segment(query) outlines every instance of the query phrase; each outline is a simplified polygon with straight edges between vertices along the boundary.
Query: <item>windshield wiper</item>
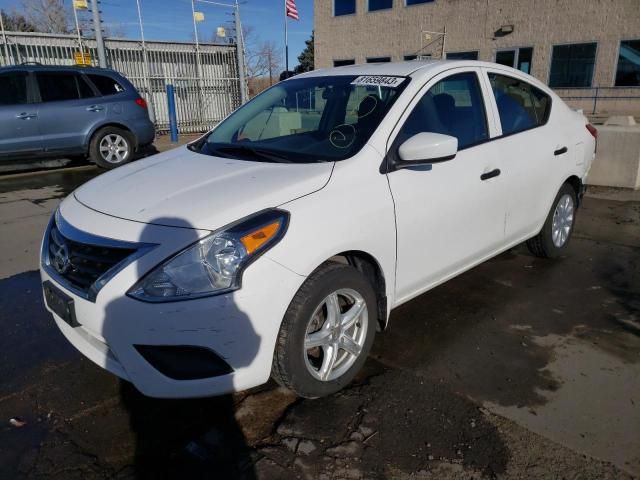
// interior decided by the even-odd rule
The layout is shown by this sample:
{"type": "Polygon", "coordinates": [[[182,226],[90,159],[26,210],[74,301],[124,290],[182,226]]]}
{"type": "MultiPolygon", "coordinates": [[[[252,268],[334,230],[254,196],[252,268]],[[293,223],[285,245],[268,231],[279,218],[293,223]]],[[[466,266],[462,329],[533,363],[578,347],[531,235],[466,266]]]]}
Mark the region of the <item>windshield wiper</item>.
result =
{"type": "Polygon", "coordinates": [[[281,163],[291,163],[287,156],[272,151],[255,148],[245,145],[231,145],[227,146],[221,146],[214,149],[214,153],[220,152],[225,156],[225,154],[237,154],[241,155],[249,153],[254,158],[260,160],[281,163]]]}

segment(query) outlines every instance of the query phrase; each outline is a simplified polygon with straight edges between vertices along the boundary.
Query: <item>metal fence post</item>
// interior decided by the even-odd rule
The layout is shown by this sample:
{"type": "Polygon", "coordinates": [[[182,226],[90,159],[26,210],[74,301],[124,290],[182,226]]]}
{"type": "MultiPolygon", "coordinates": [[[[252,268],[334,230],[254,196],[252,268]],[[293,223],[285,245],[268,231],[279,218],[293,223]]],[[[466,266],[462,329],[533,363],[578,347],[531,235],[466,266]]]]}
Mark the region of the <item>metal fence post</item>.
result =
{"type": "Polygon", "coordinates": [[[170,134],[170,138],[172,143],[178,143],[178,136],[177,121],[175,99],[174,90],[174,86],[171,84],[167,84],[166,87],[168,107],[169,118],[170,134]]]}

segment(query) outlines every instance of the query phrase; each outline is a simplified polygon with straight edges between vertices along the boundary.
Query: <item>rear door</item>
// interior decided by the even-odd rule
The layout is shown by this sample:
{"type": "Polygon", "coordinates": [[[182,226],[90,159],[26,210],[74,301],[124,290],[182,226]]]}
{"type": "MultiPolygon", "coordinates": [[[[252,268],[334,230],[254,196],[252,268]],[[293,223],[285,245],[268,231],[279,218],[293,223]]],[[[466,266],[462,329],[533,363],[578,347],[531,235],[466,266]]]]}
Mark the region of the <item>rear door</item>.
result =
{"type": "Polygon", "coordinates": [[[12,71],[0,74],[0,156],[15,156],[38,153],[42,147],[38,127],[38,114],[37,105],[33,104],[29,89],[30,79],[27,71],[12,71]]]}
{"type": "Polygon", "coordinates": [[[83,76],[76,72],[68,71],[57,72],[53,71],[35,72],[35,77],[39,92],[39,123],[44,147],[47,152],[80,152],[84,150],[89,134],[97,124],[101,123],[106,114],[105,106],[94,89],[83,76]]]}
{"type": "Polygon", "coordinates": [[[551,97],[513,72],[486,69],[485,74],[493,94],[490,103],[499,121],[497,126],[500,130],[500,136],[494,141],[508,178],[508,194],[506,228],[506,243],[513,243],[530,237],[536,234],[546,217],[551,202],[557,193],[558,183],[558,165],[566,156],[570,147],[564,140],[563,125],[553,125],[550,121],[551,97]]]}

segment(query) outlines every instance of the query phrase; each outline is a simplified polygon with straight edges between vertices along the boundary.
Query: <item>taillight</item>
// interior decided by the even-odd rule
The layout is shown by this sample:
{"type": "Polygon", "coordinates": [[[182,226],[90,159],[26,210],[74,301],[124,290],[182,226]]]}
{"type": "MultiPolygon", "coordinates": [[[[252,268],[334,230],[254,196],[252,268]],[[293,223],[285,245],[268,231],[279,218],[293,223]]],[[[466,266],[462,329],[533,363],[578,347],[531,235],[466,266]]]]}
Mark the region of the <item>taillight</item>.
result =
{"type": "Polygon", "coordinates": [[[144,98],[138,97],[140,98],[135,99],[135,103],[139,106],[146,109],[147,107],[147,103],[144,98]]]}
{"type": "Polygon", "coordinates": [[[586,127],[587,129],[594,138],[595,139],[597,139],[598,135],[598,131],[593,125],[589,124],[587,124],[586,127]]]}

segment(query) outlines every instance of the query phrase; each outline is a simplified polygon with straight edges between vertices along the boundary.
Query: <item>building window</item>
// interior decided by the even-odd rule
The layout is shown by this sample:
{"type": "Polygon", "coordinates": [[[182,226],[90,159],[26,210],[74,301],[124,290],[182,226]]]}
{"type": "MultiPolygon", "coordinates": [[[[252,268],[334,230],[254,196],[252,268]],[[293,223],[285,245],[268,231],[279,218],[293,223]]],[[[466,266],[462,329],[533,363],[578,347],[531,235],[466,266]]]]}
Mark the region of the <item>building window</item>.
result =
{"type": "Polygon", "coordinates": [[[584,44],[557,45],[553,47],[549,86],[555,88],[578,87],[591,87],[595,63],[597,43],[586,43],[584,44]]]}
{"type": "Polygon", "coordinates": [[[368,11],[375,11],[380,10],[389,9],[393,8],[393,0],[368,0],[368,11]]]}
{"type": "Polygon", "coordinates": [[[431,3],[435,0],[405,0],[406,7],[407,6],[408,6],[426,3],[431,3]]]}
{"type": "Polygon", "coordinates": [[[386,63],[391,61],[391,58],[389,57],[370,57],[366,59],[367,64],[368,63],[386,63]]]}
{"type": "Polygon", "coordinates": [[[404,55],[403,59],[406,61],[416,60],[417,59],[417,55],[413,54],[409,55],[404,55]]]}
{"type": "Polygon", "coordinates": [[[640,40],[632,40],[628,41],[622,41],[620,45],[617,68],[616,73],[615,86],[640,86],[640,40]]]}
{"type": "Polygon", "coordinates": [[[468,51],[464,52],[446,52],[446,59],[451,60],[478,60],[478,51],[468,51]]]}
{"type": "Polygon", "coordinates": [[[355,64],[355,60],[353,59],[345,59],[341,60],[334,60],[333,62],[333,66],[336,67],[351,65],[353,65],[355,64]]]}
{"type": "Polygon", "coordinates": [[[356,8],[355,0],[334,0],[334,16],[339,16],[346,15],[355,14],[356,8]]]}
{"type": "Polygon", "coordinates": [[[496,51],[496,55],[495,62],[499,64],[515,68],[530,75],[532,58],[533,48],[529,47],[524,48],[520,48],[496,51]]]}

